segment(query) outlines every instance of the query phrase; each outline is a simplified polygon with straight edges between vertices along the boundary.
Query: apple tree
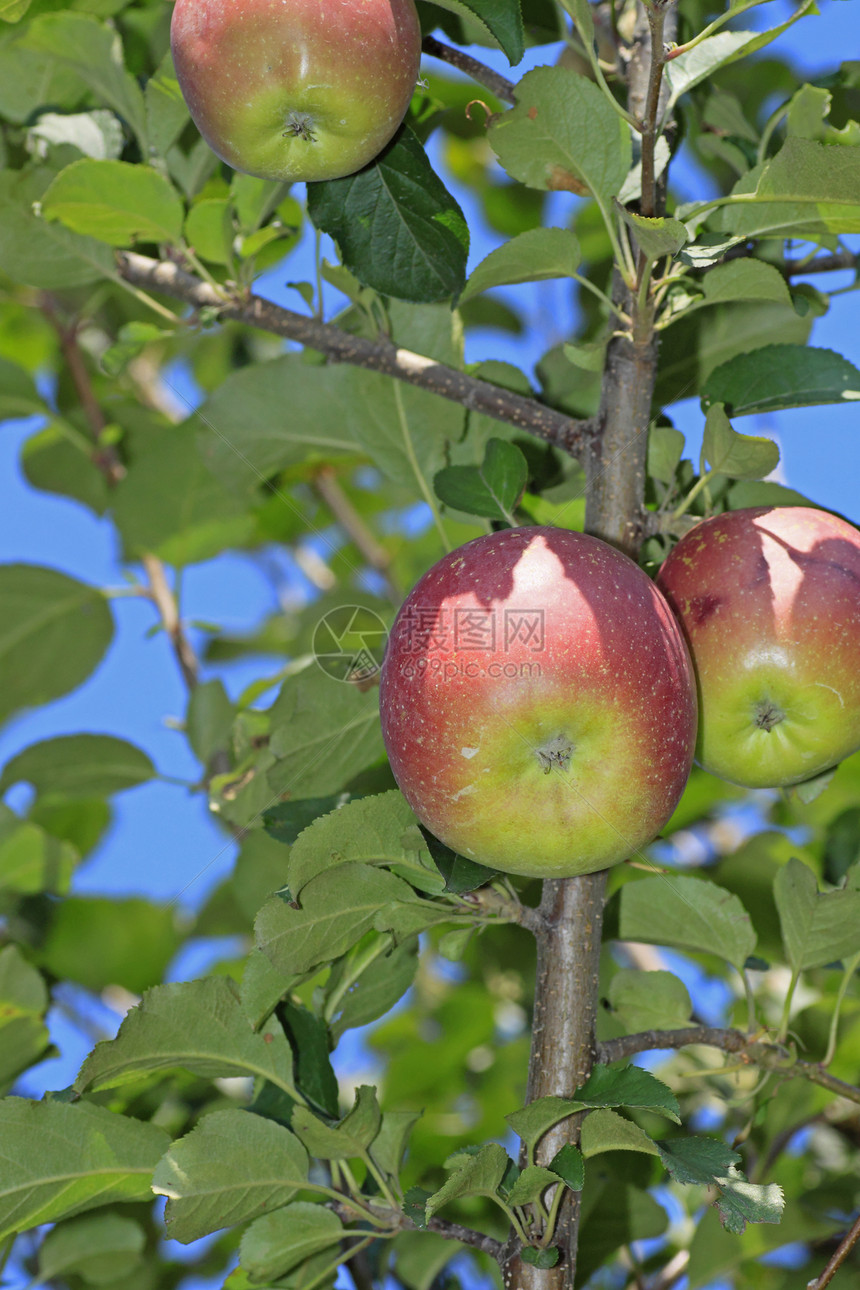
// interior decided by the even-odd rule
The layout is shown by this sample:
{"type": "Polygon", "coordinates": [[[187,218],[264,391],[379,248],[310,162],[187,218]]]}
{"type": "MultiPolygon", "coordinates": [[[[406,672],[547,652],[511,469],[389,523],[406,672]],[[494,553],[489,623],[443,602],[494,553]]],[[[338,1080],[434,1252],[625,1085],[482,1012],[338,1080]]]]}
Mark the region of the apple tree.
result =
{"type": "Polygon", "coordinates": [[[810,340],[833,295],[855,285],[860,224],[860,70],[834,46],[830,74],[805,84],[782,53],[787,36],[822,18],[807,0],[770,19],[760,0],[418,0],[424,59],[407,117],[383,152],[357,173],[304,186],[230,170],[192,124],[170,59],[170,8],[149,0],[6,0],[0,13],[0,416],[36,419],[20,460],[31,487],[69,499],[112,526],[126,583],[121,593],[63,570],[63,559],[0,564],[0,718],[63,698],[97,671],[114,636],[118,594],[146,606],[155,652],[182,677],[188,702],[180,730],[200,768],[193,791],[237,855],[233,871],[184,922],[158,900],[98,896],[76,888],[76,872],[102,843],[113,798],[158,776],[143,740],[86,729],[31,743],[6,762],[0,811],[0,1227],[7,1283],[145,1290],[190,1286],[435,1290],[496,1285],[518,1290],[847,1287],[858,1277],[860,1137],[860,759],[787,791],[747,791],[694,767],[662,836],[609,869],[541,882],[509,875],[449,849],[415,817],[395,784],[381,740],[378,670],[386,633],[407,591],[442,556],[477,536],[529,524],[583,531],[622,551],[651,575],[699,519],[754,507],[813,504],[772,476],[780,450],[742,419],[820,404],[823,443],[832,406],[860,397],[860,370],[810,340]],[[233,552],[251,557],[284,550],[306,570],[312,590],[249,635],[186,620],[182,573],[233,552]],[[66,1088],[51,1087],[51,1022],[71,985],[124,1011],[66,1088]],[[188,981],[170,969],[179,952],[221,935],[242,946],[188,981]],[[546,281],[565,283],[574,319],[562,339],[533,305],[546,281]],[[379,1080],[357,1084],[338,1055],[344,1036],[363,1027],[379,1080]],[[677,406],[693,397],[701,404],[702,451],[686,452],[677,406]],[[237,692],[229,668],[239,659],[255,678],[237,692]]]}

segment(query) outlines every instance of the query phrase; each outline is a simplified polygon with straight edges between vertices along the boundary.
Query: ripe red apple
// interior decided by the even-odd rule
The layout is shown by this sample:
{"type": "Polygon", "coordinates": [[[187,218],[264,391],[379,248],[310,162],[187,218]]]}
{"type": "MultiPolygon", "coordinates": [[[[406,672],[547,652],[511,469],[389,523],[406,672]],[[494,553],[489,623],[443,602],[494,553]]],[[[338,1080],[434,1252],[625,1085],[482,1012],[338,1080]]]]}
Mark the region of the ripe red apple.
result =
{"type": "Polygon", "coordinates": [[[269,179],[290,181],[334,179],[355,172],[374,158],[391,139],[406,113],[417,79],[422,38],[414,0],[177,0],[172,16],[171,45],[178,81],[194,122],[212,149],[234,169],[269,179]]]}
{"type": "Polygon", "coordinates": [[[696,729],[696,698],[692,671],[683,638],[662,596],[635,563],[600,539],[551,527],[521,527],[474,539],[445,557],[426,573],[407,597],[392,627],[382,668],[380,701],[383,735],[395,778],[418,819],[446,844],[479,863],[512,873],[538,877],[568,877],[617,864],[653,839],[675,808],[691,768],[696,729]]]}
{"type": "Polygon", "coordinates": [[[697,757],[704,768],[729,781],[749,787],[786,786],[814,777],[860,747],[860,533],[847,522],[812,507],[747,509],[723,514],[698,524],[675,547],[662,567],[657,581],[678,616],[694,662],[699,689],[700,721],[697,757]]]}

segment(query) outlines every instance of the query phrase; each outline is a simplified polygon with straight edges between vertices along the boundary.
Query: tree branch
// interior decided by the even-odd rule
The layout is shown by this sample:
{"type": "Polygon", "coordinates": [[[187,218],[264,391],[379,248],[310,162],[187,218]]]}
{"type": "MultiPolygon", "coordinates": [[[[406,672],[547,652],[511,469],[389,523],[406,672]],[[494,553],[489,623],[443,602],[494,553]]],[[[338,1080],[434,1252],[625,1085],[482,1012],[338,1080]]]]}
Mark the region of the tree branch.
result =
{"type": "Polygon", "coordinates": [[[514,85],[504,77],[476,59],[456,48],[444,44],[432,36],[425,36],[422,43],[422,48],[425,53],[447,63],[465,73],[500,99],[511,103],[515,102],[514,85]]]}
{"type": "Polygon", "coordinates": [[[250,292],[242,298],[221,295],[208,284],[167,261],[159,261],[131,252],[120,252],[117,257],[120,274],[129,284],[162,292],[197,309],[216,309],[219,316],[279,335],[319,351],[333,361],[356,365],[393,377],[517,427],[559,447],[574,456],[586,449],[595,431],[594,421],[573,419],[531,398],[518,395],[418,354],[399,348],[386,338],[373,340],[351,335],[337,327],[284,308],[250,292]]]}
{"type": "MultiPolygon", "coordinates": [[[[451,1240],[459,1241],[485,1253],[498,1262],[501,1258],[503,1248],[502,1243],[495,1238],[481,1233],[457,1223],[434,1216],[426,1223],[426,1230],[433,1232],[451,1240]]],[[[415,1223],[411,1225],[412,1229],[416,1227],[415,1223]]]]}
{"type": "Polygon", "coordinates": [[[655,156],[664,60],[663,39],[664,35],[665,13],[662,7],[648,3],[646,9],[650,33],[650,61],[644,117],[642,121],[641,164],[641,213],[648,218],[656,215],[655,156]]]}
{"type": "Polygon", "coordinates": [[[314,488],[348,538],[356,547],[367,564],[384,578],[390,599],[397,606],[402,599],[402,593],[392,575],[390,556],[360,515],[341,486],[334,468],[330,466],[322,466],[313,477],[314,488]]]}
{"type": "Polygon", "coordinates": [[[148,594],[157,610],[164,629],[169,639],[187,689],[191,691],[197,686],[199,664],[193,649],[185,634],[178,612],[176,600],[168,584],[164,565],[160,559],[153,554],[145,553],[141,558],[148,582],[148,594]]]}
{"type": "Polygon", "coordinates": [[[800,276],[851,269],[860,272],[860,256],[847,250],[843,250],[829,255],[821,255],[811,260],[785,261],[782,267],[782,271],[787,277],[800,276]]]}
{"type": "Polygon", "coordinates": [[[602,1063],[611,1063],[640,1052],[664,1048],[676,1049],[699,1044],[718,1048],[726,1052],[739,1054],[750,1063],[790,1078],[802,1078],[860,1106],[860,1088],[839,1079],[819,1064],[793,1058],[788,1049],[778,1044],[763,1042],[738,1030],[701,1026],[672,1030],[652,1030],[624,1036],[597,1045],[597,1060],[602,1063]]]}
{"type": "Polygon", "coordinates": [[[807,1283],[807,1290],[822,1290],[830,1283],[838,1269],[845,1261],[860,1237],[860,1216],[858,1216],[830,1259],[820,1276],[807,1283]]]}

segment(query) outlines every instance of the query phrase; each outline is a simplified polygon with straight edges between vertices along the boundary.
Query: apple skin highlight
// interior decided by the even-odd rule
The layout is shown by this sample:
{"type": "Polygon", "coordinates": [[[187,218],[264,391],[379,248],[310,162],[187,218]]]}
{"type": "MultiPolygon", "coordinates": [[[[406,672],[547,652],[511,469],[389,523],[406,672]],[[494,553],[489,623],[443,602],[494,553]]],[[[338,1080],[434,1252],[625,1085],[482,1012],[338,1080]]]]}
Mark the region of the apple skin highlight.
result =
{"type": "Polygon", "coordinates": [[[272,181],[329,180],[351,174],[373,160],[392,138],[407,111],[420,69],[421,31],[413,0],[177,0],[171,23],[171,48],[179,84],[194,122],[213,151],[235,169],[272,181]]]}
{"type": "Polygon", "coordinates": [[[659,590],[629,558],[596,538],[572,531],[537,526],[511,529],[475,539],[439,561],[412,589],[393,624],[382,669],[380,703],[383,734],[395,779],[421,822],[447,845],[479,863],[510,873],[539,878],[575,876],[617,864],[651,841],[673,813],[691,770],[698,712],[692,668],[681,633],[659,590]]]}
{"type": "Polygon", "coordinates": [[[658,583],[679,619],[693,659],[699,692],[700,720],[697,758],[704,768],[733,783],[754,788],[789,786],[819,775],[860,747],[860,532],[841,519],[812,507],[752,508],[723,514],[698,524],[673,549],[660,571],[658,583]]]}

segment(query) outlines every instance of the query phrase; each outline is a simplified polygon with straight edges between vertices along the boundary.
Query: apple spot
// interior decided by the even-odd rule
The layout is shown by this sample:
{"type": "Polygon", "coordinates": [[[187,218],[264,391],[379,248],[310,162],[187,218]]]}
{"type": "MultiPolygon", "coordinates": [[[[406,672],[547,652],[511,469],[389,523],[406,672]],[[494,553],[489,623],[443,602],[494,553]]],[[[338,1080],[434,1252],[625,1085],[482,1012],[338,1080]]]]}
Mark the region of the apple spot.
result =
{"type": "Polygon", "coordinates": [[[535,750],[535,754],[544,773],[548,775],[553,768],[566,771],[570,768],[571,757],[575,747],[572,741],[566,735],[556,735],[535,750]]]}
{"type": "Polygon", "coordinates": [[[316,136],[314,132],[314,120],[308,113],[292,110],[287,117],[286,128],[283,133],[285,137],[295,137],[311,143],[316,142],[316,136]]]}
{"type": "Polygon", "coordinates": [[[755,705],[754,712],[754,721],[757,728],[769,732],[785,719],[785,712],[778,704],[769,698],[764,698],[755,705]]]}

